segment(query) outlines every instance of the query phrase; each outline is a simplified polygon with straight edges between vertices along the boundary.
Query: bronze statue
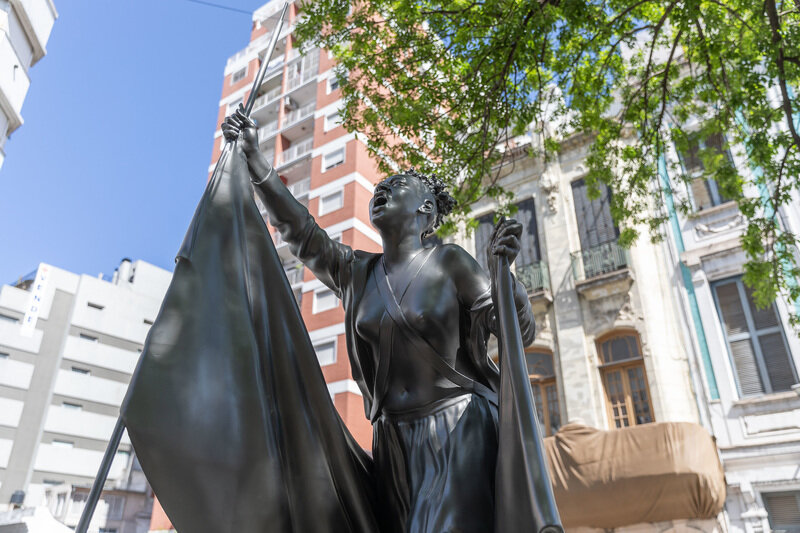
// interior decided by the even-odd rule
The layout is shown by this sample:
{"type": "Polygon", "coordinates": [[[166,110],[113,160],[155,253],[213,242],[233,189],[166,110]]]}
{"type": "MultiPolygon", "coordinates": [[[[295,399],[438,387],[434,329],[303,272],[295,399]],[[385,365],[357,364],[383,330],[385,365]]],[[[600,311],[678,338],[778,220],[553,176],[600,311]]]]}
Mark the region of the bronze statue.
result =
{"type": "MultiPolygon", "coordinates": [[[[177,256],[174,274],[135,371],[110,442],[76,531],[86,532],[118,445],[126,428],[146,476],[173,524],[180,533],[403,533],[510,532],[563,533],[550,484],[522,349],[533,339],[533,320],[525,289],[511,277],[509,266],[519,252],[521,225],[510,219],[498,223],[488,251],[492,282],[465,250],[453,245],[426,247],[422,242],[454,205],[441,182],[409,170],[378,183],[370,207],[371,220],[383,239],[384,254],[366,253],[333,241],[288,191],[259,150],[255,125],[248,117],[269,62],[263,61],[245,105],[222,124],[226,142],[177,256]],[[375,428],[372,457],[355,442],[333,405],[307,331],[279,257],[253,197],[253,186],[293,253],[344,301],[346,333],[352,373],[362,392],[366,414],[375,428]],[[489,332],[498,337],[501,369],[486,356],[489,332]]],[[[289,3],[285,3],[264,57],[272,56],[289,3]]]]}
{"type": "MultiPolygon", "coordinates": [[[[485,343],[471,341],[472,337],[484,338],[495,328],[489,277],[470,254],[454,243],[425,248],[423,240],[451,210],[455,202],[440,181],[411,171],[389,177],[377,185],[369,207],[371,221],[383,240],[383,254],[368,254],[332,240],[288,190],[258,148],[257,126],[240,110],[226,119],[222,127],[227,140],[240,140],[255,187],[268,212],[270,222],[277,227],[293,254],[342,299],[345,308],[348,346],[353,376],[362,390],[366,413],[374,427],[373,452],[381,531],[425,533],[493,531],[494,523],[494,482],[497,451],[497,397],[499,372],[485,352],[485,343]]],[[[505,256],[511,263],[519,252],[522,225],[507,218],[498,223],[491,240],[489,254],[505,256]]],[[[514,297],[525,344],[533,342],[534,324],[527,293],[518,281],[514,297]]]]}

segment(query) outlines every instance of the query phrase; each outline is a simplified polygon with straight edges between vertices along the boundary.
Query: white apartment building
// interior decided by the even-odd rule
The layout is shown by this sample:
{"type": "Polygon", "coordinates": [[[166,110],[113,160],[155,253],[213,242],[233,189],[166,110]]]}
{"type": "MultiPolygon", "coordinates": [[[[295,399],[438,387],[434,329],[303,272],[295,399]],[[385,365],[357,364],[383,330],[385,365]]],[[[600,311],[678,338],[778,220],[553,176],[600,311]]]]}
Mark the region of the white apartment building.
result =
{"type": "Polygon", "coordinates": [[[46,54],[46,45],[54,23],[58,15],[52,0],[0,0],[0,167],[5,159],[5,144],[10,134],[22,125],[23,121],[21,110],[30,85],[29,69],[46,54]]]}
{"type": "MultiPolygon", "coordinates": [[[[105,450],[150,325],[154,321],[172,274],[147,262],[124,260],[111,278],[74,274],[47,264],[40,264],[36,272],[0,289],[0,512],[12,503],[26,507],[49,506],[53,514],[70,527],[75,527],[105,450]]],[[[152,497],[126,435],[114,460],[104,494],[90,532],[131,533],[148,530],[152,497]]]]}

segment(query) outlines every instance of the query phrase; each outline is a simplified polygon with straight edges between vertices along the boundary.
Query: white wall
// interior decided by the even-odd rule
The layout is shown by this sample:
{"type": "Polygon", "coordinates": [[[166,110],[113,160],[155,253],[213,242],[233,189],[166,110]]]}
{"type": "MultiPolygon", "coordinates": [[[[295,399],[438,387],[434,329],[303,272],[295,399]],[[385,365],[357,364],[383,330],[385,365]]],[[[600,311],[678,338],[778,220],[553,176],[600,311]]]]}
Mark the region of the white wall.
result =
{"type": "MultiPolygon", "coordinates": [[[[60,406],[52,405],[48,408],[48,412],[44,427],[44,431],[73,436],[107,441],[113,432],[116,422],[116,417],[60,406]]],[[[124,434],[123,443],[130,443],[126,433],[124,434]]]]}
{"type": "MultiPolygon", "coordinates": [[[[45,443],[41,443],[39,447],[34,467],[36,471],[88,477],[95,477],[105,452],[78,448],[71,448],[45,443]]],[[[129,454],[117,454],[109,472],[109,479],[113,480],[118,479],[123,475],[129,459],[129,454]]]]}
{"type": "Polygon", "coordinates": [[[116,406],[120,406],[127,390],[127,383],[81,374],[67,370],[59,370],[54,389],[55,394],[116,406]]]}
{"type": "Polygon", "coordinates": [[[133,372],[139,358],[138,352],[118,348],[105,344],[69,335],[66,340],[62,358],[130,374],[133,372]]]}
{"type": "Polygon", "coordinates": [[[19,389],[27,390],[29,387],[34,368],[34,365],[18,361],[7,359],[0,359],[0,385],[7,386],[19,389]]]}

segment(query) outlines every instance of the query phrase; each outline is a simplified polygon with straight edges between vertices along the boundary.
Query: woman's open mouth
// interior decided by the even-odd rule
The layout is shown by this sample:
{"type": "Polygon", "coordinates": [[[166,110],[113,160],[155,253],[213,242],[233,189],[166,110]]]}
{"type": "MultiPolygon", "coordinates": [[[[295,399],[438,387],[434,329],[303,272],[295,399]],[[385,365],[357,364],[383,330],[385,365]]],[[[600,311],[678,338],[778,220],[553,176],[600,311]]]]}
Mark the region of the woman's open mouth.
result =
{"type": "Polygon", "coordinates": [[[385,194],[380,194],[374,198],[373,205],[374,209],[376,207],[380,207],[384,206],[388,203],[388,199],[385,194]]]}

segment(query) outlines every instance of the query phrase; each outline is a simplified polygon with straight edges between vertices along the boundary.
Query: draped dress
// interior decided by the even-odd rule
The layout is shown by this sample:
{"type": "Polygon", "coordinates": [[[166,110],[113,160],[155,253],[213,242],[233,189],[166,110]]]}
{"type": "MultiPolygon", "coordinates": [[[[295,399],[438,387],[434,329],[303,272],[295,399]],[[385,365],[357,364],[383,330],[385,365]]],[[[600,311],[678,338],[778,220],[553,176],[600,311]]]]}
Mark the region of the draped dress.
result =
{"type": "MultiPolygon", "coordinates": [[[[494,331],[495,319],[488,276],[477,268],[475,296],[466,302],[447,275],[447,248],[456,245],[442,245],[421,251],[393,281],[389,281],[382,255],[360,251],[332,239],[285,187],[269,186],[269,181],[255,188],[271,219],[293,254],[342,300],[345,311],[345,330],[352,375],[362,394],[366,415],[373,425],[373,453],[377,514],[383,533],[483,533],[494,530],[494,485],[498,438],[497,394],[499,387],[499,371],[487,354],[488,335],[494,331]],[[392,375],[401,365],[409,366],[434,385],[436,400],[425,405],[397,411],[387,406],[387,394],[392,394],[392,375]],[[437,336],[458,335],[456,353],[443,353],[437,336]],[[456,323],[458,332],[442,330],[444,325],[456,323]]],[[[517,281],[518,316],[526,344],[533,339],[534,322],[524,287],[517,281]]]]}

